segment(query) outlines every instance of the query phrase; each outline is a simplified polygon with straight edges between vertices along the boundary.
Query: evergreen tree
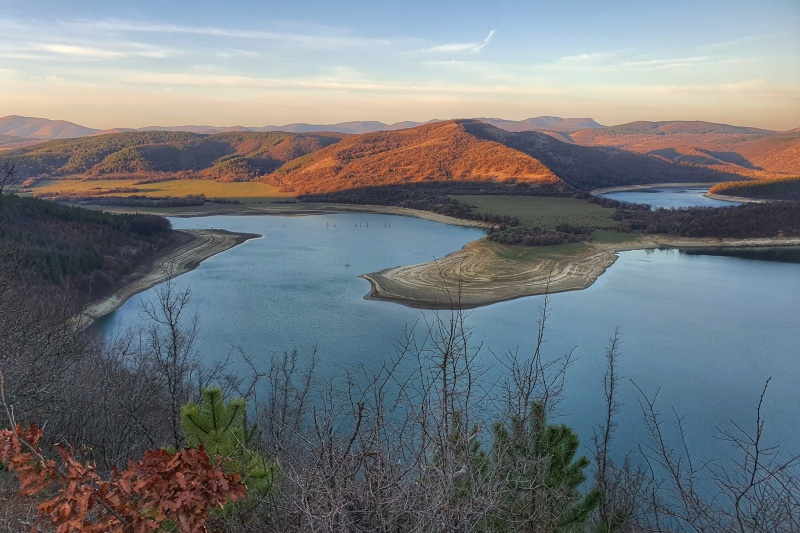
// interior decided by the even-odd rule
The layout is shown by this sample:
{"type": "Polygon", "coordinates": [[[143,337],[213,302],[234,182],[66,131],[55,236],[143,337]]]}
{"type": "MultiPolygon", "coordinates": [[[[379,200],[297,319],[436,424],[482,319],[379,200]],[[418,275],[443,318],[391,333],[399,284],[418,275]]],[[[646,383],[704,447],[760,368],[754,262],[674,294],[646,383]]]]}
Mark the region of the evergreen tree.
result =
{"type": "Polygon", "coordinates": [[[575,432],[565,425],[547,424],[543,405],[533,405],[532,414],[528,421],[512,419],[506,423],[497,423],[494,427],[494,441],[490,459],[493,463],[493,472],[502,492],[500,507],[487,522],[487,530],[492,531],[560,532],[580,531],[591,513],[599,505],[600,493],[594,489],[584,496],[579,489],[586,479],[585,469],[591,462],[585,457],[575,458],[579,445],[579,440],[575,432]]]}
{"type": "Polygon", "coordinates": [[[211,387],[203,390],[200,403],[190,402],[181,408],[181,427],[186,437],[186,447],[193,448],[204,446],[211,460],[222,460],[226,470],[240,473],[249,491],[262,496],[271,490],[279,472],[277,464],[267,460],[256,450],[252,446],[256,432],[255,428],[247,429],[246,410],[246,402],[242,399],[234,399],[225,403],[221,389],[217,387],[211,387]]]}

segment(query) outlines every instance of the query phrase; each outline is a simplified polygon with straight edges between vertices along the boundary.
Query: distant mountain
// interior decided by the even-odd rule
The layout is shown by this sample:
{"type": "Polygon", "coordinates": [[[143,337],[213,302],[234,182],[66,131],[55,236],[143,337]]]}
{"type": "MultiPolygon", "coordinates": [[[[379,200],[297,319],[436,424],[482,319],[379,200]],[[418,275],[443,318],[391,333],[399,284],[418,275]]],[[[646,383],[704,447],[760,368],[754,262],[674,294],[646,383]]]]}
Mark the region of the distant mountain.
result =
{"type": "Polygon", "coordinates": [[[800,128],[786,133],[782,133],[738,144],[735,148],[735,152],[756,166],[772,172],[777,172],[800,176],[800,128]]]}
{"type": "Polygon", "coordinates": [[[48,141],[34,146],[6,152],[3,157],[14,163],[20,176],[24,178],[39,176],[57,177],[78,174],[97,176],[116,174],[140,175],[183,172],[191,176],[228,181],[248,180],[271,172],[286,162],[325,147],[340,140],[342,134],[297,134],[282,132],[232,132],[209,135],[186,132],[151,131],[110,134],[72,139],[48,141]]]}
{"type": "Polygon", "coordinates": [[[0,118],[0,134],[33,139],[61,139],[88,136],[98,132],[99,130],[89,128],[65,121],[40,118],[25,117],[16,115],[12,115],[0,118]]]}
{"type": "MultiPolygon", "coordinates": [[[[400,122],[391,125],[375,121],[349,122],[334,124],[291,124],[280,126],[266,126],[262,128],[250,128],[255,131],[281,131],[300,132],[331,131],[352,134],[358,134],[382,131],[394,131],[443,121],[437,119],[426,122],[414,122],[410,121],[400,122]]],[[[528,131],[532,130],[565,133],[591,128],[604,128],[591,118],[564,118],[544,116],[517,121],[495,118],[478,118],[476,119],[510,131],[528,131]]]]}
{"type": "Polygon", "coordinates": [[[604,187],[652,183],[672,183],[717,182],[740,178],[739,174],[725,172],[694,165],[684,165],[653,156],[605,146],[591,147],[562,142],[545,133],[536,131],[510,132],[476,121],[462,121],[468,132],[478,137],[493,140],[531,156],[542,162],[567,183],[577,188],[587,190],[604,187]]]}
{"type": "Polygon", "coordinates": [[[19,148],[30,145],[35,144],[42,141],[35,139],[29,139],[8,135],[0,135],[0,150],[7,150],[19,148]]]}
{"type": "Polygon", "coordinates": [[[527,131],[546,131],[560,133],[569,133],[586,129],[604,128],[606,127],[589,118],[563,118],[557,117],[543,116],[541,117],[531,118],[519,121],[515,121],[495,118],[477,118],[481,121],[499,128],[514,132],[527,131]]]}
{"type": "MultiPolygon", "coordinates": [[[[392,124],[387,124],[377,121],[356,121],[328,124],[295,123],[283,125],[271,125],[260,127],[233,126],[227,127],[196,125],[170,126],[150,126],[136,129],[120,128],[101,130],[83,127],[69,122],[13,115],[0,118],[0,134],[43,140],[48,140],[137,131],[179,131],[203,134],[211,134],[240,131],[263,132],[280,131],[294,133],[330,132],[350,134],[360,134],[381,131],[391,131],[410,128],[442,121],[436,119],[426,122],[405,121],[392,124]]],[[[560,133],[567,133],[583,129],[604,127],[589,118],[536,117],[518,121],[493,118],[478,119],[510,131],[545,130],[560,133]]]]}

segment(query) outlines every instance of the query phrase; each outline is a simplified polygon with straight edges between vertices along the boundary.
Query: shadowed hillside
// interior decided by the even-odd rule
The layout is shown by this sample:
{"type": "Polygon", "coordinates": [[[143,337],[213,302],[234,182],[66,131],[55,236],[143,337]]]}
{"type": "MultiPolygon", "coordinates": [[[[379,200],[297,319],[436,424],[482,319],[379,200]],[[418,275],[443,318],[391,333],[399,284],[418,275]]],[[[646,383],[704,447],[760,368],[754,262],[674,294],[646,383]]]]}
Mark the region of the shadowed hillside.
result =
{"type": "Polygon", "coordinates": [[[540,161],[492,140],[479,138],[464,129],[464,121],[449,121],[393,132],[381,132],[349,137],[337,144],[290,162],[265,179],[269,183],[300,193],[322,193],[364,187],[436,182],[484,181],[498,183],[519,183],[554,184],[560,181],[556,175],[540,161]]]}
{"type": "Polygon", "coordinates": [[[5,157],[14,164],[18,173],[22,178],[49,176],[53,177],[80,174],[97,177],[118,174],[146,175],[152,173],[187,173],[191,176],[227,181],[246,180],[271,172],[287,161],[337,142],[341,136],[337,134],[310,134],[235,132],[207,135],[185,132],[152,131],[122,133],[47,142],[30,147],[8,152],[5,157]]]}
{"type": "Polygon", "coordinates": [[[603,187],[635,184],[664,183],[716,182],[729,180],[736,176],[705,168],[668,162],[652,156],[612,148],[580,146],[559,141],[547,134],[532,131],[513,133],[476,121],[463,121],[464,129],[476,137],[495,141],[535,158],[545,164],[560,178],[576,188],[587,190],[603,187]]]}
{"type": "Polygon", "coordinates": [[[703,122],[637,122],[601,129],[589,129],[569,134],[576,144],[587,146],[609,146],[657,156],[669,161],[707,166],[719,170],[756,178],[774,177],[779,174],[795,174],[800,172],[800,135],[793,131],[780,133],[761,129],[703,122]]]}

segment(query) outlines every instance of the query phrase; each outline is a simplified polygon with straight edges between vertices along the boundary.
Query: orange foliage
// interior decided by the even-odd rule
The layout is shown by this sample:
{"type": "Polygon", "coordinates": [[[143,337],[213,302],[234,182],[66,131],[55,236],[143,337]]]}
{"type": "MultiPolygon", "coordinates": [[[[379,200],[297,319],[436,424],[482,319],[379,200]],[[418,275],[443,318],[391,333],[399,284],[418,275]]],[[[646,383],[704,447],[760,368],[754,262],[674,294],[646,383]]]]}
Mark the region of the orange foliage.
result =
{"type": "Polygon", "coordinates": [[[550,169],[535,158],[493,141],[480,139],[470,134],[456,120],[403,130],[372,133],[350,137],[313,154],[309,161],[285,173],[277,172],[267,177],[264,181],[301,193],[327,193],[361,187],[393,185],[429,181],[474,181],[552,183],[561,181],[550,169]]]}
{"type": "Polygon", "coordinates": [[[38,444],[43,432],[33,424],[27,430],[18,425],[12,430],[0,430],[0,463],[15,473],[20,483],[20,492],[25,495],[36,495],[49,488],[55,488],[55,495],[38,505],[40,514],[34,529],[41,523],[48,522],[60,533],[79,531],[88,533],[125,532],[143,533],[156,530],[170,520],[182,531],[203,531],[207,522],[209,508],[237,500],[246,494],[246,488],[237,474],[225,475],[219,465],[212,465],[204,449],[184,449],[173,454],[161,449],[147,451],[141,461],[131,460],[124,471],[112,470],[111,480],[105,480],[97,473],[93,464],[84,464],[74,458],[71,452],[63,447],[57,447],[62,462],[44,458],[38,444]]]}

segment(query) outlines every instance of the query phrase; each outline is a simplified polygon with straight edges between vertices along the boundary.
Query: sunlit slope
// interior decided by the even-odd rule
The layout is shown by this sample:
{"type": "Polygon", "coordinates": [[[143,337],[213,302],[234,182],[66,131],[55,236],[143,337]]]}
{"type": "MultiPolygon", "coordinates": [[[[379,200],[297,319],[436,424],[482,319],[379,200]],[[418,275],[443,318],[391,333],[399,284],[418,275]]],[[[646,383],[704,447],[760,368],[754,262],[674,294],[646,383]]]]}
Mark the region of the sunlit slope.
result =
{"type": "Polygon", "coordinates": [[[287,161],[327,146],[341,139],[340,134],[295,134],[283,132],[232,132],[209,135],[187,132],[149,131],[120,133],[46,142],[30,147],[8,152],[3,156],[15,164],[18,173],[23,177],[58,177],[78,174],[95,177],[114,175],[146,175],[152,173],[184,173],[186,177],[208,178],[229,181],[249,180],[273,171],[287,161]]]}
{"type": "Polygon", "coordinates": [[[314,193],[331,192],[362,187],[407,184],[423,182],[447,182],[462,181],[506,183],[515,182],[544,184],[560,182],[559,178],[543,163],[530,156],[493,141],[479,138],[467,132],[462,121],[450,121],[390,132],[379,132],[349,137],[334,145],[289,163],[266,178],[268,182],[299,193],[314,193]]]}

